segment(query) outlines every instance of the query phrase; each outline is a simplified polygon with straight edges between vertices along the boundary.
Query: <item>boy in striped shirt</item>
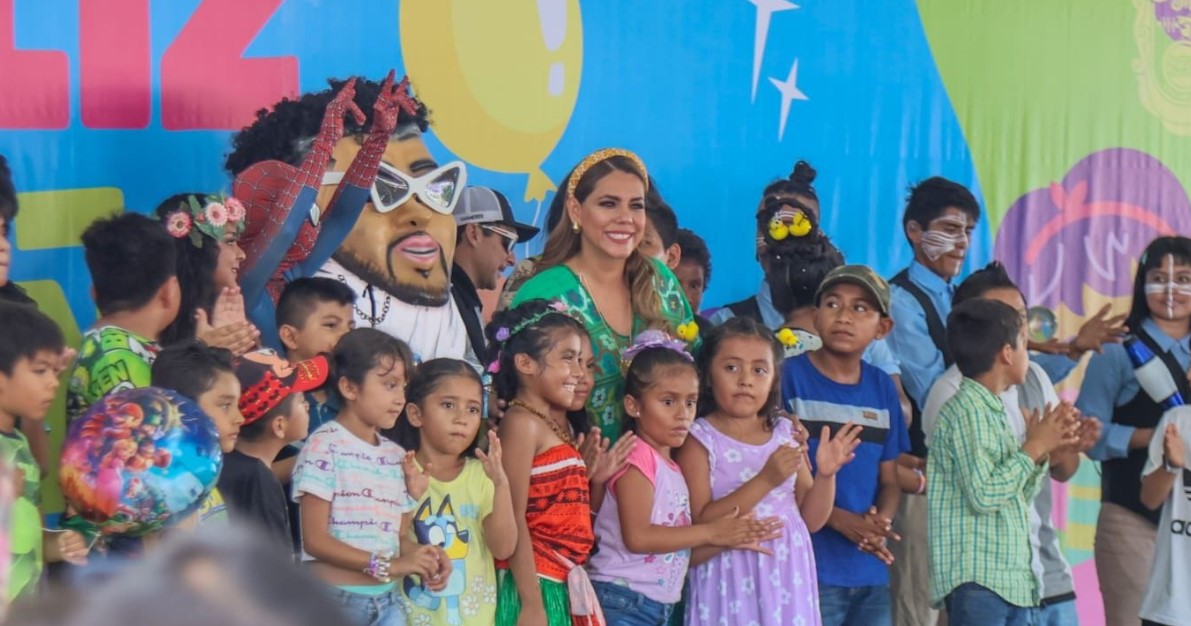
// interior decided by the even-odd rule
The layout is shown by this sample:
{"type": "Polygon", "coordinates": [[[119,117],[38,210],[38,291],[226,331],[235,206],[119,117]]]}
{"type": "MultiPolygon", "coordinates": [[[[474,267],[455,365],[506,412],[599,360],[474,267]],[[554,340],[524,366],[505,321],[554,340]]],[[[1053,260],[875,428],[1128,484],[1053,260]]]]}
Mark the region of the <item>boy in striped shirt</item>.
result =
{"type": "Polygon", "coordinates": [[[1024,315],[1008,305],[994,300],[973,299],[954,307],[947,321],[948,342],[963,379],[957,394],[940,409],[927,472],[932,477],[927,490],[932,606],[946,607],[951,626],[1032,623],[1038,619],[1041,585],[1033,567],[1034,554],[1030,539],[1029,510],[1048,470],[1050,453],[1078,443],[1078,421],[1074,409],[1067,402],[1027,416],[1026,440],[1020,446],[1007,424],[1000,394],[1025,380],[1029,366],[1024,315]]]}

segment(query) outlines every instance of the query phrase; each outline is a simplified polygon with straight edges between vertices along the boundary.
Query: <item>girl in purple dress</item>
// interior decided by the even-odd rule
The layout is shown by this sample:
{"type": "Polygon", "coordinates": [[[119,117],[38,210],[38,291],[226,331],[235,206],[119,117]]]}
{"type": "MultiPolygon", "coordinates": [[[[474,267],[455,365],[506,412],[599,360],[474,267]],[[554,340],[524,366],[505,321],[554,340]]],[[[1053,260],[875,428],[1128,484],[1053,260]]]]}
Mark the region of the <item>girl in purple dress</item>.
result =
{"type": "Polygon", "coordinates": [[[782,350],[771,332],[750,318],[733,318],[707,335],[701,356],[703,417],[695,421],[685,444],[678,451],[677,460],[688,484],[692,514],[696,524],[718,518],[734,510],[762,517],[778,516],[782,521],[782,536],[761,543],[768,553],[739,550],[723,551],[691,569],[687,622],[690,626],[719,625],[760,626],[766,624],[817,626],[821,623],[814,556],[809,534],[824,526],[833,507],[836,471],[851,460],[859,441],[860,427],[849,423],[833,438],[825,427],[816,457],[818,474],[812,478],[804,447],[797,442],[794,422],[776,415],[779,392],[777,369],[782,350]]]}

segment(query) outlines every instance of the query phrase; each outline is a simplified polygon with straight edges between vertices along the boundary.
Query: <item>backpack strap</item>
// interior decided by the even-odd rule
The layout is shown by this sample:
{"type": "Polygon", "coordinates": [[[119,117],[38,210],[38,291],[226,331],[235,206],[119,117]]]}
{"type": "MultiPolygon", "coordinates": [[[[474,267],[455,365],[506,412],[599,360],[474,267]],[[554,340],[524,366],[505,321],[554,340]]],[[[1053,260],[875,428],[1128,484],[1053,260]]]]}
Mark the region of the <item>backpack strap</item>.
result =
{"type": "Polygon", "coordinates": [[[944,322],[928,295],[917,285],[910,280],[907,268],[894,276],[889,282],[907,291],[921,306],[925,314],[928,332],[937,349],[942,353],[945,368],[949,367],[954,363],[947,342],[944,322]]]}
{"type": "Polygon", "coordinates": [[[1153,338],[1144,329],[1140,328],[1133,334],[1143,343],[1162,361],[1169,371],[1176,384],[1178,390],[1184,399],[1191,398],[1191,383],[1187,378],[1187,373],[1169,352],[1161,348],[1153,338]]]}

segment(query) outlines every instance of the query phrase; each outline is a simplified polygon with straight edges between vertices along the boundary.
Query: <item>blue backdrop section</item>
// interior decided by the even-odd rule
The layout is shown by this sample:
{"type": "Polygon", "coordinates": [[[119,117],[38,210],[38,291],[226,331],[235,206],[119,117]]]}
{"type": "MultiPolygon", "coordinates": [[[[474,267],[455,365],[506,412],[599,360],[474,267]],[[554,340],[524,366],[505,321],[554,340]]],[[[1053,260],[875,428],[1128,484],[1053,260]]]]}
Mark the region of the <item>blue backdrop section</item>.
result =
{"type": "MultiPolygon", "coordinates": [[[[801,0],[800,7],[772,13],[754,101],[751,95],[758,5],[786,5],[780,0],[713,0],[680,2],[582,1],[583,69],[578,99],[568,127],[542,169],[557,183],[588,152],[604,146],[628,147],[641,155],[683,224],[707,238],[716,268],[705,303],[715,305],[752,294],[761,276],[753,256],[753,216],[762,188],[805,158],[820,172],[816,185],[824,208],[824,227],[852,262],[867,263],[888,276],[911,260],[901,232],[900,217],[908,185],[927,176],[941,175],[978,188],[971,157],[937,70],[913,1],[801,0]],[[782,97],[770,79],[785,81],[797,59],[797,88],[809,99],[792,101],[783,137],[778,140],[782,97]]],[[[21,192],[103,187],[121,188],[129,210],[147,211],[172,192],[231,188],[222,166],[230,131],[165,131],[156,97],[149,127],[132,130],[98,130],[83,128],[78,100],[78,3],[64,0],[16,0],[16,48],[62,50],[72,59],[72,122],[64,131],[0,129],[0,152],[10,159],[21,192]]],[[[297,56],[301,90],[320,90],[329,76],[362,75],[379,79],[391,66],[402,72],[397,3],[362,0],[285,0],[246,50],[244,57],[297,56]]],[[[93,322],[87,275],[78,247],[15,252],[13,276],[16,281],[54,279],[61,283],[81,327],[93,322]]],[[[153,0],[150,13],[153,89],[159,91],[162,54],[199,5],[201,0],[153,0]]],[[[469,182],[504,190],[523,221],[532,221],[539,206],[521,200],[526,177],[471,168],[469,182]]],[[[990,258],[990,238],[985,221],[977,230],[972,257],[978,263],[990,258]]],[[[432,134],[429,149],[444,162],[452,155],[432,134]]],[[[417,28],[443,28],[430,22],[417,28]]]]}

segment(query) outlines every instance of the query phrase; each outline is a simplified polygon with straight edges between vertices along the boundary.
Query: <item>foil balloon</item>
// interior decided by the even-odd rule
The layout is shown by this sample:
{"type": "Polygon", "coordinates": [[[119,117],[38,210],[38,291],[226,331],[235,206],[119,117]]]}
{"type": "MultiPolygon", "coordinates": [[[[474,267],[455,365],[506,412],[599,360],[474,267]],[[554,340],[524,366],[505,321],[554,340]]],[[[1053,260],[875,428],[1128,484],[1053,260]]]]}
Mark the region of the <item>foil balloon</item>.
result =
{"type": "Polygon", "coordinates": [[[1058,322],[1057,317],[1054,312],[1045,307],[1036,306],[1030,308],[1027,313],[1027,321],[1029,336],[1030,340],[1037,343],[1046,343],[1055,337],[1057,333],[1058,322]]]}
{"type": "Polygon", "coordinates": [[[529,174],[525,200],[542,200],[555,186],[540,167],[567,128],[577,97],[582,66],[582,26],[578,0],[403,0],[400,4],[400,39],[407,72],[418,95],[432,110],[434,133],[446,147],[468,162],[491,171],[529,174]]]}
{"type": "Polygon", "coordinates": [[[59,476],[62,493],[68,505],[78,514],[67,524],[85,533],[141,535],[153,532],[185,518],[196,510],[215,484],[221,469],[222,459],[217,429],[213,421],[193,402],[171,391],[154,388],[141,388],[115,392],[96,403],[82,416],[72,422],[63,445],[59,476]]]}

